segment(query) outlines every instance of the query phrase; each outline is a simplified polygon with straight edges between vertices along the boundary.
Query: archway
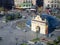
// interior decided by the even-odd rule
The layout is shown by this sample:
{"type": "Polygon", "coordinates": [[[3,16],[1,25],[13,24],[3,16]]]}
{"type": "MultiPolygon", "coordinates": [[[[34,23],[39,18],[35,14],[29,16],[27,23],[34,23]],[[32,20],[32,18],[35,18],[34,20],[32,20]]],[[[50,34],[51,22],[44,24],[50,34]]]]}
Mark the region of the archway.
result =
{"type": "Polygon", "coordinates": [[[38,32],[40,32],[40,27],[38,25],[36,28],[36,32],[40,33],[38,32]]]}
{"type": "Polygon", "coordinates": [[[38,34],[40,33],[40,27],[38,25],[36,28],[36,38],[38,38],[38,34]]]}

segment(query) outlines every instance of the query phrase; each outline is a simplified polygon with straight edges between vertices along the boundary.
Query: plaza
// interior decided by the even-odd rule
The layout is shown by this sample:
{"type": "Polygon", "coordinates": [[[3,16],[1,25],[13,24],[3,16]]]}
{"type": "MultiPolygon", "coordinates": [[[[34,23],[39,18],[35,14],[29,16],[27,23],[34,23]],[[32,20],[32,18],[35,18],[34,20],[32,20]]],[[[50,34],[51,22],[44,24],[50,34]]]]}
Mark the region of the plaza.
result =
{"type": "MultiPolygon", "coordinates": [[[[0,41],[0,45],[17,45],[15,44],[20,45],[22,43],[27,42],[31,40],[36,38],[36,34],[33,30],[32,32],[30,28],[26,26],[22,29],[20,28],[22,27],[18,28],[16,26],[17,22],[22,22],[26,20],[32,19],[30,18],[32,17],[28,17],[32,15],[30,15],[25,19],[23,18],[16,20],[10,21],[6,23],[2,22],[3,20],[2,21],[3,18],[0,19],[0,37],[2,37],[2,40],[0,41]]],[[[52,37],[47,37],[48,41],[49,39],[53,40],[57,38],[58,36],[60,36],[59,34],[60,32],[60,30],[59,32],[60,28],[59,30],[57,28],[56,30],[51,33],[54,34],[52,37]]],[[[39,35],[38,37],[40,38],[45,37],[44,35],[42,36],[39,32],[38,36],[39,35]]],[[[25,16],[28,15],[26,11],[23,11],[22,14],[24,15],[25,13],[25,16]]],[[[22,24],[23,24],[24,23],[22,23],[22,24]]]]}

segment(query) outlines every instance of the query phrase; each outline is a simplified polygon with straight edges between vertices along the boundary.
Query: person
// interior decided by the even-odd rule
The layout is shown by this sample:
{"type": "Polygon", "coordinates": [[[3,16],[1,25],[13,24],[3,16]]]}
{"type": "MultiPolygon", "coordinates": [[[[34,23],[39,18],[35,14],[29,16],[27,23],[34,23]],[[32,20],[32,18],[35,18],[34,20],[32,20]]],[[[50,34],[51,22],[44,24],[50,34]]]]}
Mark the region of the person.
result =
{"type": "Polygon", "coordinates": [[[0,37],[0,42],[2,39],[2,37],[0,37]]]}
{"type": "Polygon", "coordinates": [[[50,13],[49,9],[45,9],[45,11],[47,14],[51,14],[50,13]]]}
{"type": "Polygon", "coordinates": [[[16,42],[16,45],[19,43],[17,42],[18,40],[18,38],[15,38],[16,42]]]}

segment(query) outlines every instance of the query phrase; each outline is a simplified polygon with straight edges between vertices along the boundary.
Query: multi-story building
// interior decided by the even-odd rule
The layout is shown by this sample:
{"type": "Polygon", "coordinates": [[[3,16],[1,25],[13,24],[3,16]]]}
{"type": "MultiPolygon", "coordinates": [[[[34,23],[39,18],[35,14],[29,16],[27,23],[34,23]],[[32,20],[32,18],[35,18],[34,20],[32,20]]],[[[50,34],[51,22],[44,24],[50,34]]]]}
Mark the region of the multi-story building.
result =
{"type": "Polygon", "coordinates": [[[15,7],[19,8],[17,7],[22,8],[31,8],[33,4],[34,6],[36,1],[30,0],[14,0],[15,4],[15,7]]]}
{"type": "Polygon", "coordinates": [[[48,7],[53,8],[60,8],[60,0],[44,0],[44,8],[48,7]]]}
{"type": "Polygon", "coordinates": [[[32,4],[35,5],[36,5],[36,0],[32,0],[32,4]]]}

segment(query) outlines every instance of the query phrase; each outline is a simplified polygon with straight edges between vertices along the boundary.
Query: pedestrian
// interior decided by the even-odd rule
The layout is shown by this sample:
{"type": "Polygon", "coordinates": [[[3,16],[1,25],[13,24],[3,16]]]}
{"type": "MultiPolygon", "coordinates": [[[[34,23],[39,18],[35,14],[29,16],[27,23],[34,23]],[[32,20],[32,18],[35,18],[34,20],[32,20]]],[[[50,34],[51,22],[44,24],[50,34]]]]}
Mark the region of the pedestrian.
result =
{"type": "Polygon", "coordinates": [[[16,42],[16,45],[18,44],[18,38],[15,38],[16,42]]]}

